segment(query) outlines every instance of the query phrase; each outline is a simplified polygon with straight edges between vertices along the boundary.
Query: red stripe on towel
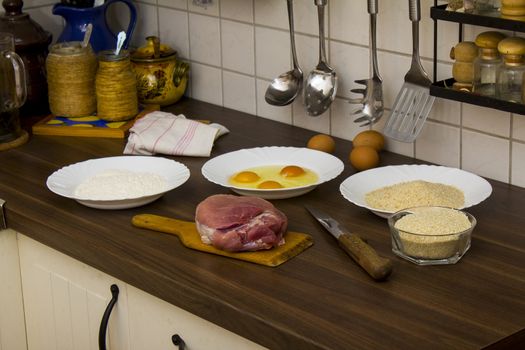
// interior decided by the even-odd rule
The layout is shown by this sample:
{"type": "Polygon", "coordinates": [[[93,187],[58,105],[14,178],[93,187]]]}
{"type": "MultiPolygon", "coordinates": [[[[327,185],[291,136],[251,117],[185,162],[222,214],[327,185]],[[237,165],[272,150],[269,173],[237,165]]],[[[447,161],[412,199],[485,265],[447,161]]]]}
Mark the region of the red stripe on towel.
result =
{"type": "Polygon", "coordinates": [[[152,149],[152,153],[155,154],[155,149],[157,145],[164,135],[166,135],[171,129],[175,123],[175,121],[178,119],[173,119],[171,122],[170,126],[156,139],[153,145],[152,149]]]}
{"type": "Polygon", "coordinates": [[[142,133],[147,130],[151,127],[159,120],[165,118],[161,116],[157,116],[156,118],[151,118],[143,119],[146,117],[144,117],[140,119],[135,124],[135,126],[141,126],[147,122],[151,122],[150,123],[146,125],[143,129],[139,130],[134,130],[137,128],[133,128],[132,132],[133,131],[138,134],[142,133]]]}
{"type": "Polygon", "coordinates": [[[183,136],[175,146],[173,150],[172,154],[177,155],[183,155],[185,150],[188,146],[191,141],[192,140],[196,130],[199,125],[197,122],[190,122],[183,136]]]}
{"type": "MultiPolygon", "coordinates": [[[[164,117],[158,116],[154,118],[150,116],[149,118],[145,118],[146,116],[137,121],[132,129],[129,131],[137,136],[144,132],[150,128],[158,121],[164,117]],[[145,127],[141,129],[139,127],[143,125],[145,125],[145,127]]],[[[138,142],[133,142],[132,148],[131,150],[131,154],[134,154],[137,143],[138,142]]]]}

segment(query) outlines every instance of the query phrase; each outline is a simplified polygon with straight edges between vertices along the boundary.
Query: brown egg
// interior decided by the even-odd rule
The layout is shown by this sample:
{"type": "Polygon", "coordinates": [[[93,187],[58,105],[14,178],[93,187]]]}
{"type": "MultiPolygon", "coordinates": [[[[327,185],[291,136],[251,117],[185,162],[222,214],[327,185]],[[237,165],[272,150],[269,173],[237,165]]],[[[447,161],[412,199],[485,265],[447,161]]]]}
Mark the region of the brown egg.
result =
{"type": "Polygon", "coordinates": [[[305,172],[303,168],[298,166],[292,165],[288,166],[286,166],[280,171],[280,175],[286,177],[296,177],[304,174],[305,172]]]}
{"type": "Polygon", "coordinates": [[[261,183],[257,186],[260,189],[274,189],[283,188],[283,187],[280,183],[276,181],[269,180],[261,183]]]}
{"type": "Polygon", "coordinates": [[[378,152],[382,150],[384,146],[385,141],[383,136],[380,132],[373,130],[369,130],[358,133],[354,138],[353,141],[353,147],[366,146],[370,146],[374,148],[378,152]]]}
{"type": "Polygon", "coordinates": [[[351,164],[356,170],[360,171],[370,169],[376,167],[379,163],[379,156],[377,151],[373,147],[367,146],[358,146],[353,148],[350,154],[349,159],[351,164]]]}
{"type": "Polygon", "coordinates": [[[309,139],[307,146],[308,148],[317,150],[322,151],[328,153],[333,153],[335,150],[335,141],[331,136],[324,134],[318,134],[309,139]]]}
{"type": "Polygon", "coordinates": [[[249,183],[254,182],[260,179],[260,178],[255,172],[249,171],[242,171],[234,176],[234,180],[238,182],[245,183],[249,183]]]}

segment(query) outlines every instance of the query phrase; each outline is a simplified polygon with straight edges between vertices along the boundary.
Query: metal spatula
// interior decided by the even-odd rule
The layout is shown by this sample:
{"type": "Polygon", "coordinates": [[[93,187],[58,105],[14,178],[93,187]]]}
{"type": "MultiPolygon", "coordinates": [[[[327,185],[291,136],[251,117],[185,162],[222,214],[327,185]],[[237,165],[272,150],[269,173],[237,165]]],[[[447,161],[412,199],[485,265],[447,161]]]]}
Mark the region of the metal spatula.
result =
{"type": "Polygon", "coordinates": [[[413,142],[419,134],[428,115],[432,107],[435,97],[429,95],[429,88],[431,82],[421,64],[419,52],[419,22],[421,18],[420,0],[409,0],[409,17],[412,22],[413,49],[411,66],[404,79],[405,81],[397,96],[391,113],[382,134],[399,141],[406,142],[413,142]]]}

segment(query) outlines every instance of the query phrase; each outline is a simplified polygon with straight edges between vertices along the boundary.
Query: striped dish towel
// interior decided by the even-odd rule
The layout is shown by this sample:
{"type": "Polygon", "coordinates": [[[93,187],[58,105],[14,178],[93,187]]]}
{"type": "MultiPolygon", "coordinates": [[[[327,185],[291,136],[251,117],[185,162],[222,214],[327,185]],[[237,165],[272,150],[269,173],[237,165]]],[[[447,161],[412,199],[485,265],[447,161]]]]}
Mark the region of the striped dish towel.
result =
{"type": "Polygon", "coordinates": [[[159,154],[178,155],[202,157],[206,157],[210,156],[214,141],[219,137],[230,131],[222,125],[213,123],[208,125],[197,121],[189,120],[183,115],[176,115],[165,112],[156,111],[150,113],[136,121],[131,129],[126,146],[123,153],[128,154],[150,155],[159,154]]]}

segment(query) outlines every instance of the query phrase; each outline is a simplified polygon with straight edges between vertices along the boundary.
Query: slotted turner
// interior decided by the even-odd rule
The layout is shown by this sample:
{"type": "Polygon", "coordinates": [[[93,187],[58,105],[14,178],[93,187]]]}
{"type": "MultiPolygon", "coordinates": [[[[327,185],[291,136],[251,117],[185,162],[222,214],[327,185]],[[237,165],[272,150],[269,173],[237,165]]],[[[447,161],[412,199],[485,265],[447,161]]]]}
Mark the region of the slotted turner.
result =
{"type": "Polygon", "coordinates": [[[429,88],[431,82],[427,74],[421,64],[419,52],[419,22],[421,18],[420,0],[409,0],[409,17],[412,23],[412,28],[413,46],[411,66],[404,79],[404,83],[397,96],[389,118],[383,130],[384,135],[399,141],[406,142],[412,142],[417,138],[432,107],[435,97],[429,95],[429,88]]]}

